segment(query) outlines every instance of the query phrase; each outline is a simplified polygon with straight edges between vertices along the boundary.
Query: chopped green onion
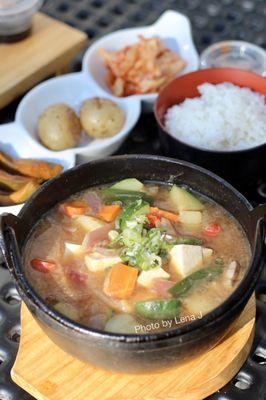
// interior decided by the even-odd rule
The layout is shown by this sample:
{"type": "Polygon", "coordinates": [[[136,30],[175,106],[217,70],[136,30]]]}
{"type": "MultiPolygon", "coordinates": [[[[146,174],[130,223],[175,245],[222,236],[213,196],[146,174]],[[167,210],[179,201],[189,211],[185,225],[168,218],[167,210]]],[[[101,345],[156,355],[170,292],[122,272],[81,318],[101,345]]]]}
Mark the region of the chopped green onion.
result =
{"type": "Polygon", "coordinates": [[[224,262],[223,258],[219,257],[218,256],[215,260],[215,264],[219,265],[223,265],[224,263],[224,262]]]}
{"type": "Polygon", "coordinates": [[[183,236],[179,236],[174,240],[174,244],[183,244],[192,245],[196,245],[200,246],[203,245],[203,241],[202,239],[187,237],[183,236]]]}

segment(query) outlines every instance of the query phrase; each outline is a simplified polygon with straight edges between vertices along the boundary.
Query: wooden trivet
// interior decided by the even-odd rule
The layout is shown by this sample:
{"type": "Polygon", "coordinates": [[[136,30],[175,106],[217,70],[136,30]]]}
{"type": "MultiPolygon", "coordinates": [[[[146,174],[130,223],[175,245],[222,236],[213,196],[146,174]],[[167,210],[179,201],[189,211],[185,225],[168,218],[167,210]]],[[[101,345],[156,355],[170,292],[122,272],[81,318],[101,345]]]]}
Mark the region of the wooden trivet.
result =
{"type": "Polygon", "coordinates": [[[198,358],[188,362],[177,368],[159,374],[141,375],[118,374],[105,371],[79,361],[64,352],[53,343],[42,331],[29,312],[24,304],[22,305],[21,316],[22,333],[18,355],[11,374],[14,381],[38,400],[154,400],[200,400],[212,394],[231,380],[241,367],[248,355],[252,344],[255,321],[255,299],[253,295],[239,318],[233,325],[228,333],[218,345],[198,358]]]}

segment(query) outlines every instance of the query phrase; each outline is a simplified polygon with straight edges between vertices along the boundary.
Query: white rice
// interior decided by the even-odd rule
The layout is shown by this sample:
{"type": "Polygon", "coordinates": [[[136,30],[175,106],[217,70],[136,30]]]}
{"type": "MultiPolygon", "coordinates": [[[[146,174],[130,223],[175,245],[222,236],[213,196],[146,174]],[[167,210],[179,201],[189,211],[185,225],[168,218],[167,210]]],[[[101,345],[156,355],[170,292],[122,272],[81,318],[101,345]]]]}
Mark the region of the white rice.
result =
{"type": "Polygon", "coordinates": [[[256,93],[247,88],[241,88],[230,83],[224,83],[216,85],[205,83],[197,87],[202,97],[191,99],[186,99],[183,103],[173,106],[167,110],[165,117],[165,126],[167,131],[182,141],[200,148],[228,151],[233,150],[239,150],[254,147],[261,144],[266,143],[266,109],[265,96],[256,93]]]}

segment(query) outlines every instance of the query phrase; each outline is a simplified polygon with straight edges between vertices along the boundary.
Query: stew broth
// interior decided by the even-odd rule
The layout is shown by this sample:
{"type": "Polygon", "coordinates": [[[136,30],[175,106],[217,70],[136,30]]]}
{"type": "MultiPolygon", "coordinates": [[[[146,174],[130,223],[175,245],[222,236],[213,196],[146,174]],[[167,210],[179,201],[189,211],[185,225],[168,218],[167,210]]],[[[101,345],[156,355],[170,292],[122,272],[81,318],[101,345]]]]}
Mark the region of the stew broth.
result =
{"type": "Polygon", "coordinates": [[[221,207],[207,198],[196,196],[187,189],[162,185],[145,184],[133,179],[128,179],[108,188],[92,188],[78,194],[51,210],[34,229],[27,243],[24,254],[24,262],[26,275],[30,283],[41,298],[58,312],[88,327],[120,333],[141,333],[171,329],[199,318],[222,303],[234,291],[246,272],[251,256],[248,241],[239,223],[221,207]]]}

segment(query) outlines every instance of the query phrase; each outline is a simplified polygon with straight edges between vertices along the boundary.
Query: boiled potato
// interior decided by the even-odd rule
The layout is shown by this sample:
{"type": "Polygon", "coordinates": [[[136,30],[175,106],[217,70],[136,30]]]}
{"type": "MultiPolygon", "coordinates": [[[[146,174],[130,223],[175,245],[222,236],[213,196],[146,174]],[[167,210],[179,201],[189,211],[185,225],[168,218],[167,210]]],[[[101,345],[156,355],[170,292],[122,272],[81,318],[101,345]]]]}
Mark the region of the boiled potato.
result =
{"type": "Polygon", "coordinates": [[[86,133],[90,136],[97,138],[104,138],[113,136],[119,132],[123,126],[125,121],[125,117],[123,111],[117,104],[110,100],[101,98],[94,98],[85,100],[81,108],[80,114],[80,118],[82,126],[86,133]]]}
{"type": "Polygon", "coordinates": [[[81,125],[79,119],[74,110],[65,104],[60,103],[49,106],[45,109],[39,118],[38,125],[38,135],[43,145],[52,150],[63,150],[69,148],[75,147],[79,142],[81,134],[81,125]]]}

